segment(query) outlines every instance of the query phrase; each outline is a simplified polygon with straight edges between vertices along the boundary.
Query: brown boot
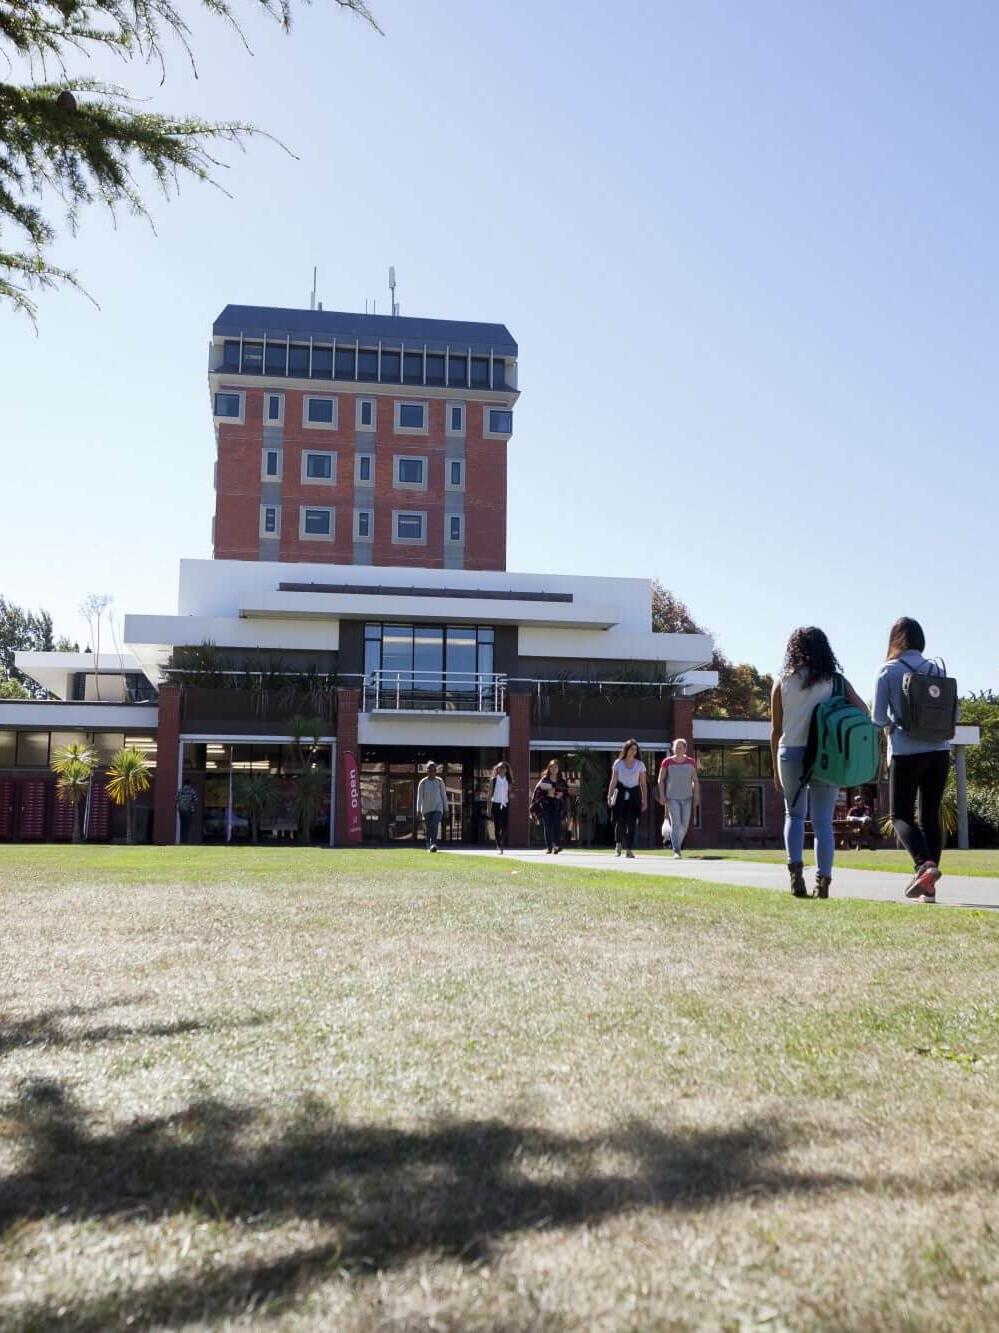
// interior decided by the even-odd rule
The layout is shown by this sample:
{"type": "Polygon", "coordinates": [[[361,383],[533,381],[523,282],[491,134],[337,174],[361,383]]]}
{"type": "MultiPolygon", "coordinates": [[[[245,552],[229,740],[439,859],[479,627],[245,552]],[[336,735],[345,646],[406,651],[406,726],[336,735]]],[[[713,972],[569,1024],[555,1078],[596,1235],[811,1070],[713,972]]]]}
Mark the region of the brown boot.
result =
{"type": "Polygon", "coordinates": [[[803,873],[803,862],[788,863],[788,870],[790,878],[790,885],[792,895],[798,898],[804,898],[808,896],[808,893],[803,873]]]}
{"type": "Polygon", "coordinates": [[[814,896],[820,899],[828,899],[832,881],[832,877],[817,874],[814,896]]]}

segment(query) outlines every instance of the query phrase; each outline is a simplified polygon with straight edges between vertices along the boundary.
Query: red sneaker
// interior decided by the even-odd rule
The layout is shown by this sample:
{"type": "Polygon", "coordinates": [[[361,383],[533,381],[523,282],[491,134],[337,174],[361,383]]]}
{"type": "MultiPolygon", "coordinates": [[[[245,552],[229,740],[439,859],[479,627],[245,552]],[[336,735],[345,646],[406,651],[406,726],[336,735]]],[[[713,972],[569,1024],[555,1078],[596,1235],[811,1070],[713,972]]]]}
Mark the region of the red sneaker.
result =
{"type": "Polygon", "coordinates": [[[936,884],[941,877],[941,872],[935,863],[927,861],[918,866],[912,879],[905,890],[905,896],[910,899],[927,898],[935,898],[936,884]]]}

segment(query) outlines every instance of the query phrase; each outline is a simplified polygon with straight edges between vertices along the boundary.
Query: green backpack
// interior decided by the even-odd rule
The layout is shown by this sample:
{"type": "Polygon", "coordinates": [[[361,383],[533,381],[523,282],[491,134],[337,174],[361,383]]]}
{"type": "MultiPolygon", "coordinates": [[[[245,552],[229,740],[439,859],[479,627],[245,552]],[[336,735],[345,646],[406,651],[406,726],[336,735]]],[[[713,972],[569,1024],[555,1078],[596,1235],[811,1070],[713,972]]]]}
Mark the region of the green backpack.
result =
{"type": "Polygon", "coordinates": [[[862,786],[875,780],[881,768],[880,730],[871,721],[867,713],[850,703],[846,697],[844,678],[837,672],[833,678],[833,692],[830,698],[817,704],[812,714],[803,762],[803,775],[798,794],[810,781],[841,787],[862,786]]]}

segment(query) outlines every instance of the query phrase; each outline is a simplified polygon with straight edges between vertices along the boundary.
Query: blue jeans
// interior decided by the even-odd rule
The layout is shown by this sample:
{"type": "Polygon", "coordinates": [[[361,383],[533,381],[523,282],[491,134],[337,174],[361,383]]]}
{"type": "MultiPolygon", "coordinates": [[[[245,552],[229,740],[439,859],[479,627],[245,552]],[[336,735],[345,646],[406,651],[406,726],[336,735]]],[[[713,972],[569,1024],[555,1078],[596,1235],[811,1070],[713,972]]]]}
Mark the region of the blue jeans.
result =
{"type": "Polygon", "coordinates": [[[681,852],[691,819],[693,807],[693,798],[682,799],[668,798],[667,803],[669,815],[671,834],[671,844],[674,852],[681,852]]]}
{"type": "Polygon", "coordinates": [[[438,810],[426,812],[424,816],[425,825],[426,841],[428,847],[433,846],[437,844],[442,817],[442,812],[438,810]]]}
{"type": "Polygon", "coordinates": [[[803,862],[804,826],[807,809],[813,825],[816,863],[818,873],[831,878],[835,844],[833,825],[833,817],[839,790],[837,786],[812,782],[799,792],[803,767],[805,746],[781,747],[778,752],[778,770],[784,794],[785,812],[785,843],[789,863],[803,862]]]}

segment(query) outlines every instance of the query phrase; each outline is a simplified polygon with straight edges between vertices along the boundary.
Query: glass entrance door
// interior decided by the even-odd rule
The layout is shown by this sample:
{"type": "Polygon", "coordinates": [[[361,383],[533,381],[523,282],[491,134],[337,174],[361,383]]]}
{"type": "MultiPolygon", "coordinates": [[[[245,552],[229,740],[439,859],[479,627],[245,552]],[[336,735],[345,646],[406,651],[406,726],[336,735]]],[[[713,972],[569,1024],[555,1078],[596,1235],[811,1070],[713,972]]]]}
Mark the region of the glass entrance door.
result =
{"type": "Polygon", "coordinates": [[[415,804],[416,800],[416,778],[411,776],[400,777],[392,776],[388,778],[388,816],[387,837],[391,842],[413,841],[416,832],[415,804]]]}

